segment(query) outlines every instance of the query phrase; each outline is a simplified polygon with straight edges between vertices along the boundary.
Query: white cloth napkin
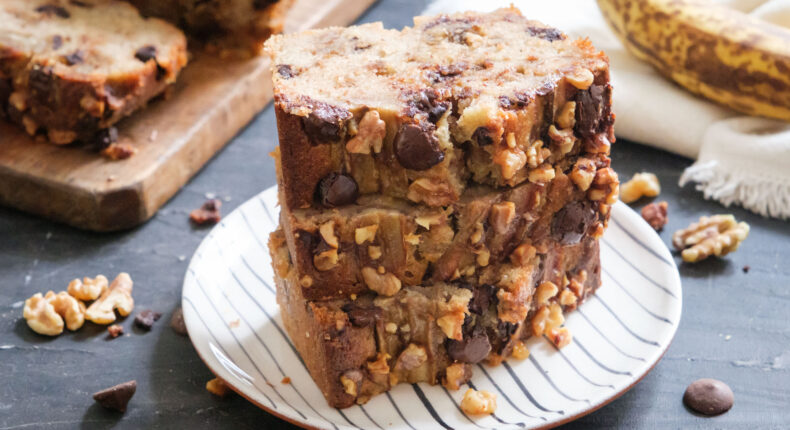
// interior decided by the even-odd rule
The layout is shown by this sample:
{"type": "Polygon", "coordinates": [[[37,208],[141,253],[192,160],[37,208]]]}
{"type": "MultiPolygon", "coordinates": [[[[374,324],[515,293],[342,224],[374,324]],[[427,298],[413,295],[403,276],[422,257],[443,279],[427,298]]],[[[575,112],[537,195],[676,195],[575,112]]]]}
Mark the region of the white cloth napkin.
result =
{"type": "MultiPolygon", "coordinates": [[[[706,198],[716,199],[726,206],[737,204],[765,216],[790,218],[790,123],[766,119],[748,117],[693,95],[660,76],[651,66],[632,57],[606,24],[594,0],[435,0],[423,14],[447,13],[468,10],[489,11],[512,4],[520,9],[524,15],[561,29],[573,37],[589,37],[597,48],[604,50],[610,58],[616,119],[615,130],[618,136],[698,159],[680,178],[680,185],[695,181],[706,198]]],[[[742,11],[770,22],[790,28],[790,0],[717,0],[742,11]]]]}

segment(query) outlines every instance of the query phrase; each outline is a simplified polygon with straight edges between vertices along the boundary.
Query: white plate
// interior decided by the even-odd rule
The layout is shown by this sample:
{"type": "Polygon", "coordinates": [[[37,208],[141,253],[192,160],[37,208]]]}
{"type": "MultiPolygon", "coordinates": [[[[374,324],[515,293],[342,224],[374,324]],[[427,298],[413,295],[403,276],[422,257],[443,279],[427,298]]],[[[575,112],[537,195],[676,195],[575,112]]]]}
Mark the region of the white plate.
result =
{"type": "Polygon", "coordinates": [[[375,397],[365,405],[339,410],[329,407],[301,361],[283,328],[276,299],[267,243],[269,233],[276,228],[278,216],[276,188],[269,188],[224,218],[207,236],[194,254],[184,280],[182,304],[187,328],[197,352],[210,369],[244,397],[273,414],[301,426],[332,429],[424,429],[428,428],[465,429],[517,429],[555,426],[591,412],[623,394],[648,373],[666,351],[676,331],[681,315],[681,283],[673,258],[657,234],[636,213],[620,202],[613,207],[612,220],[601,244],[603,285],[595,295],[568,316],[566,322],[574,338],[570,345],[558,351],[539,337],[526,342],[532,355],[524,361],[511,359],[499,367],[475,366],[470,386],[496,393],[498,407],[494,416],[468,417],[458,408],[464,389],[450,392],[439,386],[401,384],[388,393],[375,397]],[[290,384],[280,382],[289,376],[290,384]]]}

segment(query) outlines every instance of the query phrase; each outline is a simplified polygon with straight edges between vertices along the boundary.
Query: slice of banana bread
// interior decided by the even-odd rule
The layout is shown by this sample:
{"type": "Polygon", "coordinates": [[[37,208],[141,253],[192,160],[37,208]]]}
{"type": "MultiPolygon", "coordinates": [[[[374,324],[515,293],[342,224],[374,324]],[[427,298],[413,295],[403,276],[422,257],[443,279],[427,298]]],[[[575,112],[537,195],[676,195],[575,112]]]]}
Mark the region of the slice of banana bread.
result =
{"type": "Polygon", "coordinates": [[[567,171],[582,154],[608,154],[613,135],[608,59],[586,39],[572,40],[558,30],[525,18],[511,7],[487,14],[469,13],[415,18],[415,26],[398,31],[384,29],[379,22],[347,28],[330,28],[271,37],[264,47],[272,59],[276,111],[281,149],[283,202],[285,208],[334,207],[352,203],[357,195],[378,193],[436,207],[449,205],[460,198],[468,181],[496,186],[513,186],[526,182],[542,185],[553,180],[556,169],[567,171]],[[345,184],[357,192],[331,196],[332,185],[339,173],[346,176],[345,184]]]}
{"type": "Polygon", "coordinates": [[[105,129],[144,105],[175,81],[177,75],[187,62],[186,39],[178,29],[160,19],[145,19],[128,3],[110,0],[3,0],[0,4],[0,80],[7,89],[0,91],[6,98],[1,103],[10,119],[22,125],[29,134],[44,133],[53,144],[66,144],[76,140],[89,140],[100,130],[105,129]]]}
{"type": "Polygon", "coordinates": [[[533,335],[544,335],[559,348],[571,341],[571,334],[563,326],[563,313],[572,310],[600,285],[600,268],[597,241],[587,237],[576,245],[562,246],[555,243],[539,261],[518,269],[518,275],[527,287],[523,295],[530,311],[515,322],[501,318],[501,289],[479,280],[472,282],[440,282],[424,286],[403,288],[391,297],[365,293],[352,300],[309,301],[302,294],[298,271],[291,264],[284,236],[279,229],[269,237],[277,288],[277,298],[286,330],[317,384],[331,406],[340,408],[367,402],[371,396],[388,390],[398,383],[441,383],[451,389],[457,389],[472,376],[472,364],[485,361],[494,366],[510,355],[525,356],[523,340],[533,335]]]}
{"type": "MultiPolygon", "coordinates": [[[[588,237],[599,238],[608,222],[610,205],[617,196],[616,176],[610,167],[608,156],[598,155],[580,157],[567,174],[557,167],[553,181],[546,184],[524,183],[514,187],[501,189],[478,185],[469,187],[454,204],[438,208],[416,205],[404,200],[378,195],[362,195],[352,204],[331,209],[281,209],[280,219],[305,297],[310,300],[344,298],[370,291],[396,291],[402,286],[484,277],[487,282],[497,284],[511,268],[531,265],[555,245],[573,245],[588,237]]],[[[279,187],[281,202],[284,188],[279,187]]],[[[283,173],[277,160],[278,173],[283,173]]]]}
{"type": "Polygon", "coordinates": [[[225,47],[242,48],[258,54],[269,35],[281,33],[286,13],[294,0],[128,0],[139,9],[144,16],[152,16],[162,18],[182,28],[194,39],[201,42],[218,43],[225,47]]]}

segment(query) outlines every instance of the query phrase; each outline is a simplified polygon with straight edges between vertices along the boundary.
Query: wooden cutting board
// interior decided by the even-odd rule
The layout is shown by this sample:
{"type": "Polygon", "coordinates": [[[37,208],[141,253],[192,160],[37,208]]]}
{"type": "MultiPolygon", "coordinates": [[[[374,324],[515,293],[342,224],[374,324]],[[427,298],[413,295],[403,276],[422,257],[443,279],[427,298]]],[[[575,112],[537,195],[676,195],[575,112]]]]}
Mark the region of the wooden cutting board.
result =
{"type": "MultiPolygon", "coordinates": [[[[119,141],[133,144],[139,150],[132,158],[119,161],[107,160],[96,153],[77,147],[63,147],[37,142],[14,125],[0,120],[0,204],[12,207],[84,229],[99,231],[110,231],[130,228],[147,220],[185,184],[207,161],[230,141],[272,98],[271,80],[268,58],[230,61],[195,52],[192,60],[182,73],[170,97],[152,103],[144,110],[119,123],[119,141]]],[[[376,0],[296,0],[287,18],[286,33],[310,28],[350,24],[376,0]]]]}

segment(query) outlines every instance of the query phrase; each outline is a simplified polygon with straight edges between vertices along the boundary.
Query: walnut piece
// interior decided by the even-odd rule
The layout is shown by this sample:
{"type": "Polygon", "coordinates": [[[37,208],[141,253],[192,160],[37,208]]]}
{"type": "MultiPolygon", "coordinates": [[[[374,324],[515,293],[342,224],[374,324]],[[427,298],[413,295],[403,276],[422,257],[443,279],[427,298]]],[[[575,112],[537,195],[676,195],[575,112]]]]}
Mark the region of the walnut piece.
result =
{"type": "Polygon", "coordinates": [[[461,402],[460,406],[463,411],[468,414],[473,415],[491,414],[495,412],[496,408],[496,394],[483,390],[477,391],[470,388],[465,393],[461,402]]]}
{"type": "Polygon", "coordinates": [[[115,309],[122,316],[128,316],[132,311],[134,307],[134,301],[132,297],[133,282],[128,273],[122,272],[117,276],[99,298],[88,307],[85,314],[85,318],[97,324],[105,325],[110,324],[116,320],[115,309]]]}
{"type": "Polygon", "coordinates": [[[398,292],[401,288],[401,281],[394,275],[390,273],[386,273],[380,274],[376,269],[369,267],[364,267],[362,270],[363,279],[368,288],[376,292],[381,295],[388,296],[392,296],[398,292]]]}
{"type": "Polygon", "coordinates": [[[401,353],[396,362],[394,369],[398,371],[408,371],[422,366],[427,360],[427,353],[425,348],[411,342],[406,349],[401,353]]]}
{"type": "Polygon", "coordinates": [[[464,312],[455,312],[453,313],[448,313],[440,317],[436,321],[437,325],[441,328],[442,332],[450,339],[461,341],[463,338],[463,324],[465,316],[464,312]]]}
{"type": "Polygon", "coordinates": [[[572,129],[575,125],[575,118],[576,102],[572,101],[567,101],[563,106],[558,113],[556,119],[556,124],[562,129],[572,129]]]}
{"type": "Polygon", "coordinates": [[[641,213],[642,217],[654,230],[661,231],[668,221],[667,212],[668,205],[666,201],[655,203],[651,203],[642,208],[641,213]]]}
{"type": "Polygon", "coordinates": [[[69,294],[79,300],[86,301],[92,301],[99,297],[106,289],[108,285],[108,279],[103,275],[98,275],[94,278],[83,277],[83,280],[75,279],[68,284],[67,290],[69,294]]]}
{"type": "Polygon", "coordinates": [[[516,207],[514,202],[505,201],[492,205],[489,217],[489,222],[497,234],[503,234],[507,233],[510,224],[515,218],[515,211],[516,207]]]}
{"type": "Polygon", "coordinates": [[[208,381],[205,386],[206,390],[210,392],[210,393],[219,397],[225,397],[229,393],[230,389],[222,379],[218,378],[215,378],[208,381]]]}
{"type": "Polygon", "coordinates": [[[603,203],[610,205],[614,204],[618,200],[619,186],[619,182],[617,174],[610,168],[608,167],[597,170],[593,179],[592,184],[587,193],[589,199],[595,201],[603,201],[603,203]]]}
{"type": "Polygon", "coordinates": [[[594,80],[594,75],[590,70],[582,68],[578,68],[570,74],[566,76],[567,81],[576,88],[580,90],[587,90],[592,84],[594,80]]]}
{"type": "Polygon", "coordinates": [[[569,176],[572,182],[582,191],[587,191],[590,187],[595,176],[596,170],[595,162],[592,159],[581,157],[577,161],[573,168],[573,169],[569,176]]]}
{"type": "Polygon", "coordinates": [[[514,343],[513,348],[511,353],[512,357],[521,360],[528,358],[530,354],[530,352],[526,346],[522,341],[519,340],[514,343]]]}
{"type": "Polygon", "coordinates": [[[553,298],[557,293],[559,289],[552,281],[547,281],[540,284],[537,289],[536,294],[537,303],[540,305],[548,304],[549,299],[553,298]]]}
{"type": "Polygon", "coordinates": [[[559,349],[571,343],[572,337],[570,331],[565,327],[549,329],[546,334],[549,340],[559,349]]]}
{"type": "Polygon", "coordinates": [[[336,249],[339,247],[339,240],[335,234],[334,229],[334,221],[329,221],[319,226],[319,232],[325,243],[330,247],[336,249]]]}
{"type": "Polygon", "coordinates": [[[355,228],[355,244],[361,245],[368,241],[372,242],[375,238],[378,227],[377,225],[370,225],[365,227],[355,228]]]}
{"type": "Polygon", "coordinates": [[[517,172],[525,166],[527,162],[527,156],[525,152],[519,148],[510,148],[499,151],[495,154],[492,161],[500,167],[502,179],[509,180],[513,178],[517,172]]]}
{"type": "Polygon", "coordinates": [[[338,250],[333,248],[321,252],[313,257],[314,265],[318,271],[327,271],[333,269],[337,265],[339,258],[338,250]]]}
{"type": "Polygon", "coordinates": [[[388,359],[390,358],[389,354],[380,352],[377,355],[376,360],[367,362],[367,367],[369,372],[373,374],[388,374],[390,371],[388,363],[388,359]]]}
{"type": "Polygon", "coordinates": [[[723,256],[736,250],[740,244],[748,235],[750,228],[746,222],[737,222],[733,215],[715,215],[710,217],[701,217],[699,222],[691,224],[688,228],[674,232],[672,241],[675,248],[682,251],[681,255],[684,261],[691,263],[700,261],[712,255],[717,256],[723,256]]]}
{"type": "MultiPolygon", "coordinates": [[[[567,306],[572,307],[576,305],[578,299],[574,292],[569,289],[565,289],[560,293],[559,302],[562,306],[567,306]]],[[[577,281],[572,281],[575,282],[577,281]]]]}
{"type": "Polygon", "coordinates": [[[349,153],[366,154],[370,154],[371,150],[375,153],[381,152],[383,140],[386,135],[386,125],[384,121],[380,119],[379,113],[374,110],[370,110],[363,116],[358,125],[358,130],[356,135],[346,143],[346,149],[349,153]]]}
{"type": "Polygon", "coordinates": [[[129,158],[137,153],[137,148],[129,144],[121,143],[112,143],[100,152],[107,159],[115,161],[122,160],[129,158]]]}
{"type": "Polygon", "coordinates": [[[25,301],[25,305],[23,311],[23,316],[27,322],[28,326],[37,333],[49,336],[56,336],[62,333],[64,328],[64,323],[62,318],[55,310],[53,305],[39,293],[37,293],[25,301]]]}
{"type": "Polygon", "coordinates": [[[660,184],[656,175],[648,172],[644,172],[640,173],[637,173],[629,180],[620,186],[620,200],[626,203],[631,203],[636,201],[643,197],[656,197],[660,192],[660,184]]]}
{"type": "Polygon", "coordinates": [[[553,166],[548,163],[544,163],[536,168],[531,170],[528,175],[529,182],[534,183],[545,183],[551,181],[555,176],[555,171],[553,166]]]}
{"type": "Polygon", "coordinates": [[[65,322],[67,328],[72,331],[77,330],[83,326],[85,318],[86,309],[84,304],[79,300],[73,297],[66,292],[62,291],[56,294],[50,291],[44,296],[52,305],[56,313],[62,317],[65,322]]]}
{"type": "Polygon", "coordinates": [[[463,363],[454,363],[447,367],[442,383],[443,386],[451,390],[456,390],[460,389],[460,386],[467,382],[471,376],[471,370],[467,364],[463,363]]]}
{"type": "Polygon", "coordinates": [[[345,393],[355,397],[358,395],[358,391],[359,385],[362,381],[363,377],[361,370],[353,369],[355,370],[348,370],[340,377],[340,381],[344,388],[345,393]]]}

